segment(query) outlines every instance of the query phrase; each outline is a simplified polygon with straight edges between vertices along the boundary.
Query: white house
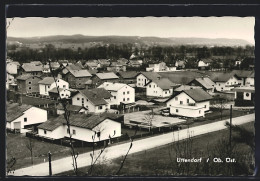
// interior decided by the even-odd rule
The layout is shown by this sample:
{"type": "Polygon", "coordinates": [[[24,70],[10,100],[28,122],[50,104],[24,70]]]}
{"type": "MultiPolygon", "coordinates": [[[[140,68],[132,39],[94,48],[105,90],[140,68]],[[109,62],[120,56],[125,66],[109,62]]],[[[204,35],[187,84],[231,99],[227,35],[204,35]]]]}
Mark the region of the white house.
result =
{"type": "Polygon", "coordinates": [[[155,79],[157,79],[162,76],[155,72],[139,72],[141,73],[137,74],[136,79],[136,83],[137,81],[136,86],[138,87],[145,88],[147,83],[155,79]]]}
{"type": "Polygon", "coordinates": [[[128,85],[127,84],[119,83],[104,82],[104,83],[99,86],[98,88],[103,88],[110,92],[112,96],[111,102],[111,105],[120,105],[121,102],[126,104],[130,103],[134,103],[135,101],[135,89],[128,85]]]}
{"type": "Polygon", "coordinates": [[[170,113],[171,115],[175,115],[187,117],[192,117],[194,118],[199,117],[203,117],[205,116],[205,112],[209,110],[210,104],[209,100],[212,99],[212,96],[202,89],[192,89],[188,90],[184,90],[181,92],[175,95],[166,102],[167,107],[171,108],[170,109],[170,113]]]}
{"type": "Polygon", "coordinates": [[[246,78],[245,82],[245,86],[250,86],[254,87],[255,85],[255,73],[253,72],[246,78]]]}
{"type": "Polygon", "coordinates": [[[210,59],[203,59],[199,61],[198,64],[198,68],[200,69],[204,69],[209,67],[213,61],[210,59]]]}
{"type": "Polygon", "coordinates": [[[12,130],[19,130],[21,133],[25,130],[23,130],[26,126],[30,126],[41,123],[47,121],[47,111],[30,105],[24,105],[26,104],[20,105],[16,103],[11,103],[13,104],[7,104],[7,115],[6,128],[12,130]]]}
{"type": "Polygon", "coordinates": [[[204,90],[209,93],[211,93],[209,94],[213,93],[216,85],[212,80],[207,77],[199,77],[201,78],[197,78],[193,79],[189,84],[188,82],[188,85],[195,86],[200,86],[204,90]]]}
{"type": "Polygon", "coordinates": [[[59,97],[62,99],[68,99],[71,95],[71,94],[70,90],[69,90],[65,88],[59,88],[59,96],[58,95],[58,91],[56,87],[54,87],[54,88],[48,91],[49,92],[49,96],[52,97],[53,94],[53,97],[59,97]]]}
{"type": "Polygon", "coordinates": [[[224,92],[226,91],[230,91],[235,87],[239,85],[241,85],[241,81],[239,80],[235,74],[229,73],[223,73],[219,75],[214,79],[213,80],[215,83],[215,89],[218,91],[224,92]]]}
{"type": "Polygon", "coordinates": [[[106,90],[102,88],[94,88],[96,89],[81,90],[76,94],[72,97],[72,105],[81,106],[87,108],[89,112],[94,113],[101,113],[105,112],[110,109],[110,104],[112,97],[112,95],[106,90]]]}
{"type": "MultiPolygon", "coordinates": [[[[76,115],[75,113],[70,116],[70,133],[72,134],[72,138],[76,140],[87,142],[98,142],[102,141],[107,140],[111,137],[112,138],[121,137],[121,122],[119,121],[120,115],[111,114],[105,113],[106,114],[88,116],[83,114],[76,115]]],[[[65,137],[69,137],[69,132],[67,128],[66,121],[62,115],[61,116],[51,119],[44,123],[38,126],[38,134],[39,136],[51,139],[60,139],[65,137]]]]}
{"type": "Polygon", "coordinates": [[[146,94],[147,96],[160,97],[170,97],[173,93],[173,88],[179,86],[173,83],[167,78],[157,78],[159,79],[155,79],[147,84],[146,89],[146,94]]]}
{"type": "Polygon", "coordinates": [[[69,89],[69,83],[61,79],[56,79],[56,84],[53,77],[45,77],[44,79],[38,82],[39,85],[39,89],[40,95],[44,95],[48,96],[49,95],[49,91],[52,90],[52,89],[57,87],[65,89],[69,89]],[[56,85],[57,82],[57,86],[56,85]]]}

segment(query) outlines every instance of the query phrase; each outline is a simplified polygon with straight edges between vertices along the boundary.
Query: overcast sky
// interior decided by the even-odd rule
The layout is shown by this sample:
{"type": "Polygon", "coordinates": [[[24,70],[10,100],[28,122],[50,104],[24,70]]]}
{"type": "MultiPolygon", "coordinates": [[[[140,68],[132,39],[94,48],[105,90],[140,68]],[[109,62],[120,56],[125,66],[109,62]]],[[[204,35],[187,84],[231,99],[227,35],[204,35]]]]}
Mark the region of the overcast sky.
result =
{"type": "MultiPolygon", "coordinates": [[[[80,34],[92,36],[117,35],[128,36],[146,36],[169,37],[191,37],[214,38],[227,38],[244,39],[254,44],[254,26],[255,22],[254,17],[248,17],[244,18],[236,17],[211,17],[207,18],[203,17],[161,17],[129,18],[126,17],[104,18],[33,18],[15,18],[8,29],[7,36],[16,37],[32,37],[37,36],[60,35],[67,35],[80,34]]],[[[11,20],[8,18],[7,22],[11,20]]]]}

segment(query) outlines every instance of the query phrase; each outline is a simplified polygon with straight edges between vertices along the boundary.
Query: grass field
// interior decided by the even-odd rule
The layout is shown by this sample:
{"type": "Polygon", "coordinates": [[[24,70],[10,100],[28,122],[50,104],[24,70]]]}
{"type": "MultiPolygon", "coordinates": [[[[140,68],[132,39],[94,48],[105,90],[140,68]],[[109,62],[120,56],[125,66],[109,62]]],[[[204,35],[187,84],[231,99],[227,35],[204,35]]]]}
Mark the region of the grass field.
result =
{"type": "MultiPolygon", "coordinates": [[[[128,156],[121,171],[119,175],[136,176],[144,176],[167,175],[172,175],[176,170],[173,165],[176,164],[176,160],[171,160],[169,155],[175,155],[174,150],[172,150],[172,147],[176,147],[176,143],[171,144],[160,147],[129,155],[128,156]]],[[[193,154],[198,156],[205,157],[208,148],[214,149],[217,143],[218,145],[220,138],[228,138],[229,132],[227,129],[199,136],[192,139],[193,141],[193,154]]],[[[109,162],[109,161],[105,164],[99,164],[94,168],[96,169],[94,175],[98,175],[100,176],[104,175],[108,176],[111,175],[115,175],[120,166],[120,164],[123,158],[119,158],[109,162]]],[[[250,148],[244,144],[240,144],[235,147],[235,151],[240,151],[244,153],[250,152],[250,148]]],[[[254,122],[243,124],[243,127],[250,131],[254,132],[254,122]]],[[[221,171],[221,167],[220,163],[212,163],[211,167],[215,165],[220,171],[217,175],[222,175],[221,171]]],[[[204,159],[204,163],[199,163],[198,168],[205,167],[207,168],[208,165],[204,159]]],[[[85,174],[88,169],[88,167],[80,169],[81,176],[85,174]]],[[[58,175],[60,176],[69,175],[73,175],[73,171],[71,171],[64,173],[58,175]]],[[[203,175],[199,170],[193,172],[192,173],[190,169],[191,174],[196,175],[200,174],[203,175]]],[[[191,167],[192,169],[192,164],[196,164],[191,162],[191,167]]],[[[225,164],[231,164],[230,162],[225,164]]],[[[249,174],[246,173],[242,175],[249,174]]]]}
{"type": "Polygon", "coordinates": [[[23,95],[22,100],[23,104],[33,105],[37,105],[35,106],[39,105],[50,104],[55,104],[53,103],[58,102],[53,100],[47,99],[43,99],[34,97],[30,97],[26,96],[23,95]]]}

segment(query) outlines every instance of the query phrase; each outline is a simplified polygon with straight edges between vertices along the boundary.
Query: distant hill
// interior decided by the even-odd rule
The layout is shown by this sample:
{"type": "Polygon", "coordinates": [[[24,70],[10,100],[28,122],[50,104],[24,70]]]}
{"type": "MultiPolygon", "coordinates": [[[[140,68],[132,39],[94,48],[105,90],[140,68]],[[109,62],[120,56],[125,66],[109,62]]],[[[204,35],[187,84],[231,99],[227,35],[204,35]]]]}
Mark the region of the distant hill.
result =
{"type": "Polygon", "coordinates": [[[124,44],[128,43],[135,44],[141,44],[150,46],[153,45],[171,46],[184,45],[196,45],[203,46],[201,45],[210,46],[240,46],[253,45],[245,40],[239,39],[235,39],[219,38],[215,39],[203,38],[176,38],[172,37],[168,38],[152,37],[127,36],[87,36],[78,34],[76,35],[57,35],[53,36],[35,37],[28,38],[8,37],[7,39],[7,43],[33,44],[44,43],[42,44],[49,43],[65,43],[63,44],[70,43],[76,44],[89,43],[112,44],[124,44]]]}

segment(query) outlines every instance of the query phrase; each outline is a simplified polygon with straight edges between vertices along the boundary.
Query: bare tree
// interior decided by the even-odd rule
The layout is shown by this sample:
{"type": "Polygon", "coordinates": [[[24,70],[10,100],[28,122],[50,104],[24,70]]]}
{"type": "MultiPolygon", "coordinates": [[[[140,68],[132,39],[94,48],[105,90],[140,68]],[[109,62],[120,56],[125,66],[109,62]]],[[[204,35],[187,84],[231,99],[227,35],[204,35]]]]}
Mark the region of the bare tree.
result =
{"type": "Polygon", "coordinates": [[[144,122],[148,124],[147,125],[149,126],[149,133],[151,131],[151,127],[153,126],[154,117],[154,113],[152,108],[151,112],[150,112],[146,115],[145,116],[143,119],[144,122]]]}
{"type": "Polygon", "coordinates": [[[34,143],[33,139],[29,138],[26,144],[26,148],[30,151],[31,161],[32,166],[33,164],[33,155],[34,143]]]}

